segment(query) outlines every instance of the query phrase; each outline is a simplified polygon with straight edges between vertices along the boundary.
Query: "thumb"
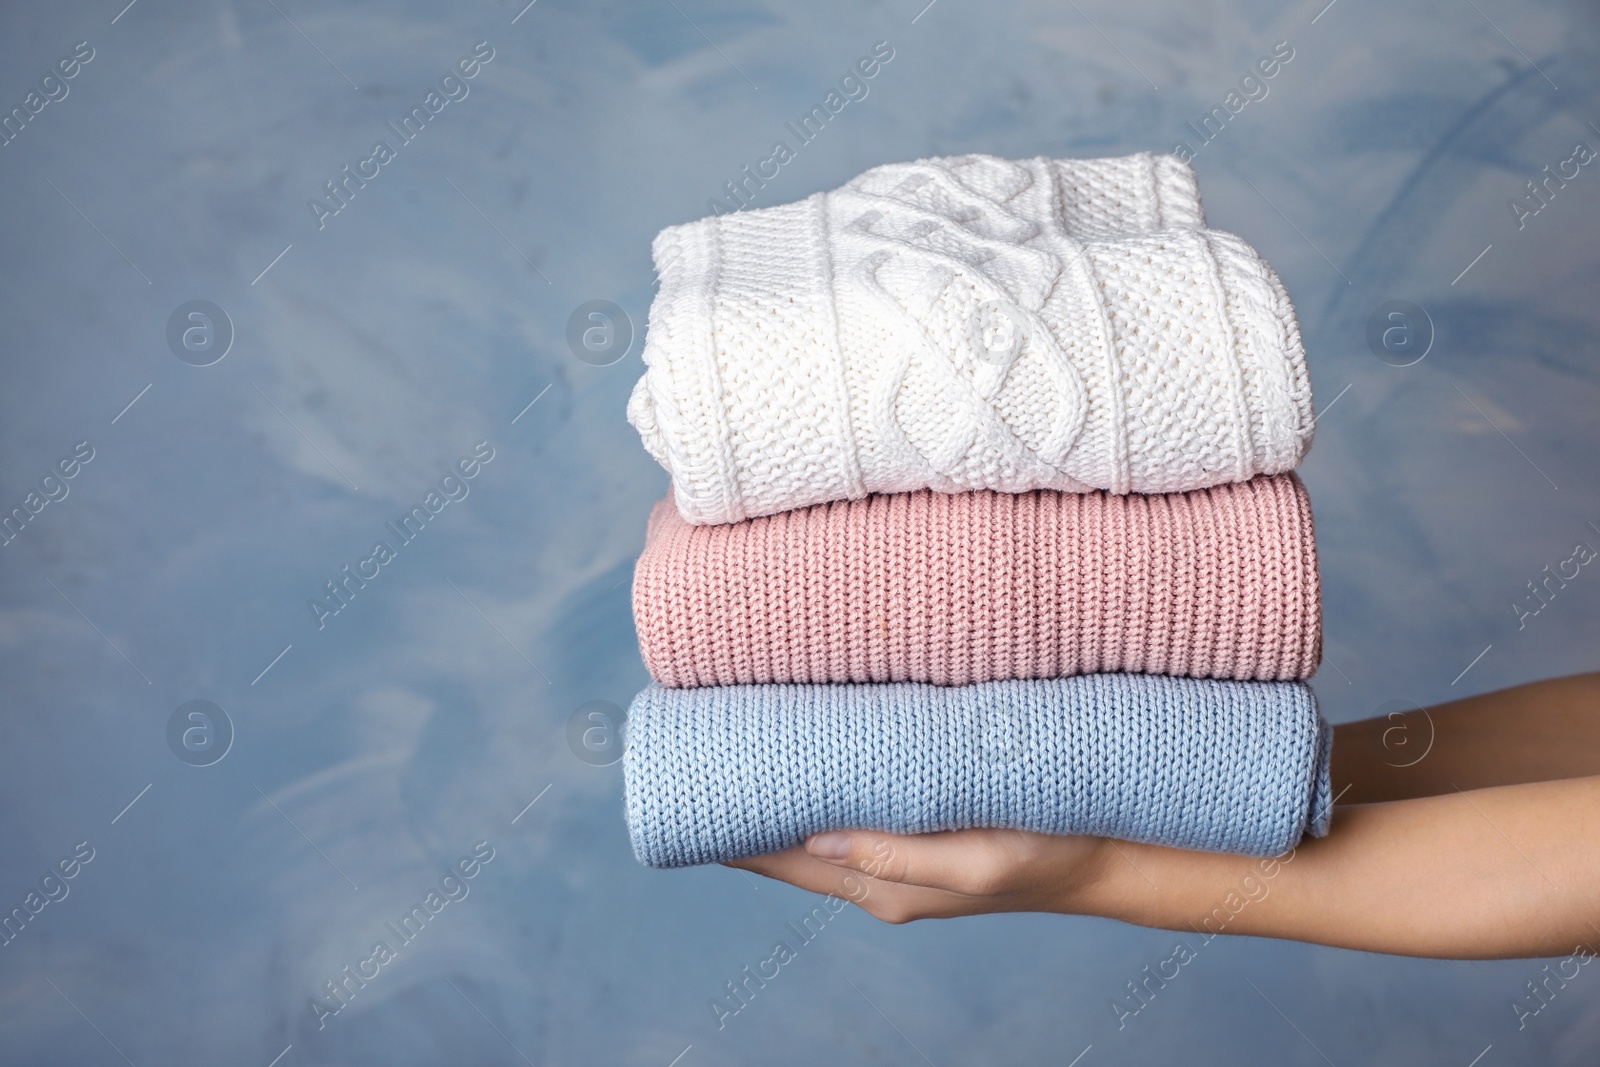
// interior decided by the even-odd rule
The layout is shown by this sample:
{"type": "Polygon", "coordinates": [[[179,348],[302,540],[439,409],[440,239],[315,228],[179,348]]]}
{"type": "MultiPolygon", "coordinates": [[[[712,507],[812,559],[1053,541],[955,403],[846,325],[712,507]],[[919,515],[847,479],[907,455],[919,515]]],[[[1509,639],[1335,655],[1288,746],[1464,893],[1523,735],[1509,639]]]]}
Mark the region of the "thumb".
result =
{"type": "Polygon", "coordinates": [[[1017,865],[1024,859],[1014,846],[1024,835],[990,829],[972,829],[909,835],[901,835],[865,830],[831,831],[809,837],[804,847],[812,857],[838,866],[851,868],[878,880],[939,889],[971,896],[986,896],[1004,892],[1017,865]]]}

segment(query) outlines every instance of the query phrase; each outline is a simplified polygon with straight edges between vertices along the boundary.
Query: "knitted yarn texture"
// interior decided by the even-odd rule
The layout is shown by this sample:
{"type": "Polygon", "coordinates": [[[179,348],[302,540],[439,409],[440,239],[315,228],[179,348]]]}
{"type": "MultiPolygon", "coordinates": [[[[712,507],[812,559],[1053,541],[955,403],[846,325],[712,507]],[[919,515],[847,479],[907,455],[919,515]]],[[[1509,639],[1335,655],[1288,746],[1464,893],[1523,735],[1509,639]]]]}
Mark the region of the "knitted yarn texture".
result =
{"type": "Polygon", "coordinates": [[[640,377],[626,412],[647,449],[672,475],[676,504],[690,524],[723,523],[876,492],[1056,489],[1120,493],[1183,491],[1293,469],[1310,444],[1313,412],[1299,328],[1287,294],[1273,271],[1238,237],[1204,228],[1190,170],[1165,156],[1086,161],[960,156],[875,167],[841,188],[791,204],[718,216],[664,229],[652,245],[661,287],[651,309],[640,377]]]}
{"type": "Polygon", "coordinates": [[[1256,680],[1302,680],[1315,672],[1320,658],[1320,595],[1310,502],[1296,475],[1282,474],[1180,494],[1118,495],[1051,491],[891,494],[825,504],[733,524],[698,526],[685,523],[669,497],[656,504],[633,576],[633,610],[642,656],[653,678],[670,687],[782,682],[822,683],[912,681],[957,685],[1007,678],[1044,678],[1113,671],[1256,680]]]}
{"type": "Polygon", "coordinates": [[[647,686],[629,707],[623,763],[627,820],[635,856],[646,865],[665,868],[709,863],[792,848],[817,831],[855,828],[914,833],[973,827],[1009,827],[1056,834],[1088,834],[1195,849],[1271,857],[1292,848],[1305,832],[1324,836],[1330,819],[1329,758],[1332,734],[1304,683],[1212,681],[1143,675],[1103,674],[1051,680],[987,682],[960,688],[901,682],[876,685],[749,685],[688,689],[647,686]]]}

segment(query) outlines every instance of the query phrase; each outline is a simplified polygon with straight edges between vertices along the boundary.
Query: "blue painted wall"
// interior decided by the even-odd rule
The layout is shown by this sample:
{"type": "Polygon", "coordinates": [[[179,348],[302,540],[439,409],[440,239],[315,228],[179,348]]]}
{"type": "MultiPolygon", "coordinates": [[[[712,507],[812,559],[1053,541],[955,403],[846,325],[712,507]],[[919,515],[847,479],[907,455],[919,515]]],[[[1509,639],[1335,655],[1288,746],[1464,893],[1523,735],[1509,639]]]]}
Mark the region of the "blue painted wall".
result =
{"type": "Polygon", "coordinates": [[[1448,0],[1122,4],[952,0],[770,5],[726,1],[389,3],[111,1],[0,13],[0,111],[23,108],[0,149],[0,508],[47,501],[0,552],[0,908],[22,907],[50,870],[74,872],[0,950],[0,1060],[7,1064],[588,1064],[1049,1063],[1468,1064],[1593,1062],[1600,1040],[1600,976],[1586,971],[1519,1032],[1513,1005],[1539,963],[1435,963],[1244,939],[1213,941],[1120,1030],[1110,1000],[1173,949],[1174,935],[1085,919],[1011,915],[891,928],[847,910],[719,1029],[708,1002],[816,903],[807,893],[719,868],[661,874],[634,864],[622,823],[619,767],[585,764],[567,744],[567,719],[588,700],[625,704],[645,680],[630,619],[627,582],[648,511],[667,483],[623,418],[653,284],[648,242],[662,226],[695,218],[880,40],[894,59],[761,193],[758,205],[798,199],[878,163],[945,153],[1100,155],[1189,147],[1212,225],[1244,235],[1278,268],[1299,306],[1321,419],[1304,475],[1317,515],[1327,607],[1326,663],[1314,686],[1335,721],[1597,666],[1600,576],[1586,570],[1522,627],[1513,603],[1581,540],[1600,547],[1599,160],[1530,211],[1524,185],[1600,139],[1600,12],[1582,1],[1448,0]],[[493,458],[334,615],[307,607],[482,441],[493,458]],[[613,300],[632,318],[636,341],[620,363],[595,368],[568,350],[568,316],[588,300],[613,300]],[[1435,335],[1426,359],[1398,368],[1368,348],[1367,320],[1390,299],[1424,308],[1435,335]],[[1294,58],[1207,143],[1190,130],[1280,41],[1294,58]],[[389,129],[464,59],[472,71],[409,143],[389,129]],[[406,940],[390,931],[432,890],[446,902],[406,940]],[[328,198],[347,165],[372,177],[328,198]],[[465,858],[474,877],[442,881],[465,858]]]}

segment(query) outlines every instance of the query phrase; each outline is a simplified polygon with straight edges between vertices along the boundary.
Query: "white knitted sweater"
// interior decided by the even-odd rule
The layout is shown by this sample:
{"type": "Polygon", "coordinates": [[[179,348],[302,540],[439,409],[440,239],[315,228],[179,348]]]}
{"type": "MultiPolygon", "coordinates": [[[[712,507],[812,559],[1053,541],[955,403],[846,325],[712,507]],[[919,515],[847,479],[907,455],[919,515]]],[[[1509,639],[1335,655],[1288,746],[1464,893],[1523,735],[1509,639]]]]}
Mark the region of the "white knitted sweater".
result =
{"type": "Polygon", "coordinates": [[[1011,161],[975,154],[873,168],[841,188],[786,205],[718,216],[662,230],[652,247],[661,287],[651,309],[640,377],[626,412],[648,450],[672,475],[676,504],[691,524],[723,523],[876,492],[1052,489],[1125,493],[1184,491],[1294,468],[1310,445],[1311,395],[1297,323],[1287,294],[1273,271],[1238,237],[1204,228],[1193,172],[1174,157],[1145,154],[1112,159],[1011,161]]]}

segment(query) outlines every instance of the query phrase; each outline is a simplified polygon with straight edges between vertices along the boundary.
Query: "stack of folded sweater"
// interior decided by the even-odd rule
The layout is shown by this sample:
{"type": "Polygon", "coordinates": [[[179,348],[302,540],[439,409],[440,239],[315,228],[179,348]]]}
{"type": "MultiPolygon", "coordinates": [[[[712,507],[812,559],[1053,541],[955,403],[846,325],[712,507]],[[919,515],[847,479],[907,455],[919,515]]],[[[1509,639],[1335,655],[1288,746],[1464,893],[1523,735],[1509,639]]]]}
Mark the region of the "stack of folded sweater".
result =
{"type": "Polygon", "coordinates": [[[633,583],[633,607],[644,660],[654,680],[629,709],[624,764],[627,821],[637,858],[660,868],[720,861],[792,847],[824,829],[868,828],[910,833],[980,826],[1091,834],[1191,848],[1271,856],[1327,828],[1330,731],[1305,683],[1320,661],[1320,601],[1310,509],[1295,468],[1312,437],[1311,394],[1293,308],[1273,271],[1238,237],[1205,228],[1192,170],[1175,158],[1145,154],[1112,159],[1011,161],[976,155],[883,166],[799,203],[715,217],[663,230],[652,247],[661,283],[627,417],[672,478],[672,495],[655,506],[633,583]]]}

